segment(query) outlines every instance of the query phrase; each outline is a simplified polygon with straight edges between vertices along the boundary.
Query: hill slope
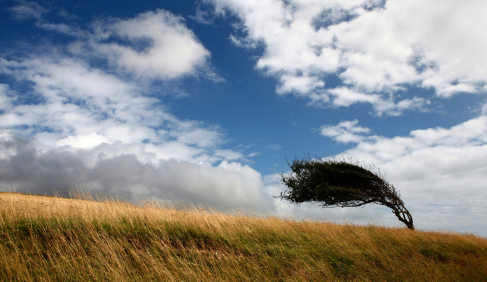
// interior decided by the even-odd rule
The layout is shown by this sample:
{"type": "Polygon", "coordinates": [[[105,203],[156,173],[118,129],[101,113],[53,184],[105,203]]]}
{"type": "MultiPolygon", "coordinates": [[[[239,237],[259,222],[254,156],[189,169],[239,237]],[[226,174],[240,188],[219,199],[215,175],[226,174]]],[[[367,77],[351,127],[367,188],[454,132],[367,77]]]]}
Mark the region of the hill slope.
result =
{"type": "Polygon", "coordinates": [[[271,217],[265,218],[242,215],[238,216],[193,209],[182,210],[148,203],[142,207],[115,201],[98,202],[85,200],[7,193],[0,193],[0,278],[4,281],[245,281],[487,281],[487,240],[476,236],[416,231],[394,228],[343,225],[321,222],[297,222],[271,217]]]}

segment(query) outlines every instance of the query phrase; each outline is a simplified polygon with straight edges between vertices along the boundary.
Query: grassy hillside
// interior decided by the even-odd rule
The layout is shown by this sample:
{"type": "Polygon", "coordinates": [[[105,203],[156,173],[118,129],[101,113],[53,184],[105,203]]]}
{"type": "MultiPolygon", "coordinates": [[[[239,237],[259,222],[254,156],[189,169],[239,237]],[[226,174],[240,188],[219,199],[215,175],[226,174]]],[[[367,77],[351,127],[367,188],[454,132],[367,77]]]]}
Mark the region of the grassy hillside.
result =
{"type": "Polygon", "coordinates": [[[394,228],[368,227],[311,222],[294,222],[273,217],[263,218],[247,216],[237,216],[194,209],[182,210],[148,203],[142,207],[116,201],[96,202],[92,201],[10,193],[0,193],[0,277],[2,281],[227,281],[487,281],[487,240],[475,236],[416,231],[394,228]]]}

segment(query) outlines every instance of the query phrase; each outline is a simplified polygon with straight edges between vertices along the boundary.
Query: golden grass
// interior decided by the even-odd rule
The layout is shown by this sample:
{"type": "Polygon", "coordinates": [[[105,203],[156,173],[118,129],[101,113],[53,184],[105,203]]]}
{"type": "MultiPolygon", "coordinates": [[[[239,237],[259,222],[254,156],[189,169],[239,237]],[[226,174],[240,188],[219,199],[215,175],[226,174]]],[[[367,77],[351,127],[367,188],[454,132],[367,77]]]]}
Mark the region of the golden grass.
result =
{"type": "Polygon", "coordinates": [[[4,281],[487,281],[487,240],[476,236],[434,232],[412,231],[408,229],[334,224],[325,222],[295,221],[271,217],[260,217],[244,215],[232,215],[193,208],[177,208],[151,203],[137,206],[121,201],[108,200],[100,202],[86,200],[7,193],[0,193],[0,278],[4,281]]]}

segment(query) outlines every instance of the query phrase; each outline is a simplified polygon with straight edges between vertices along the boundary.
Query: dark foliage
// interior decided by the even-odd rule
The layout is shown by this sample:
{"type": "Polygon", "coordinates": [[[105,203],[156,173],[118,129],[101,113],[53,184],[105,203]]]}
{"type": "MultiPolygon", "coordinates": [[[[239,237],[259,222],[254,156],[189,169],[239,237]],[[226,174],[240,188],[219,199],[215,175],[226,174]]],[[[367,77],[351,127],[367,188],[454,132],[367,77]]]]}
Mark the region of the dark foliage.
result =
{"type": "Polygon", "coordinates": [[[404,203],[400,198],[399,192],[392,185],[385,181],[379,170],[370,167],[370,169],[365,168],[356,161],[350,160],[351,161],[331,159],[324,160],[318,159],[312,159],[308,157],[301,160],[297,158],[293,160],[292,164],[288,164],[293,172],[288,176],[281,173],[281,181],[289,188],[284,192],[282,192],[278,198],[287,200],[293,203],[314,202],[320,203],[324,207],[357,207],[372,203],[382,205],[389,207],[401,222],[405,223],[408,228],[414,229],[413,220],[408,210],[405,208],[404,203]]]}

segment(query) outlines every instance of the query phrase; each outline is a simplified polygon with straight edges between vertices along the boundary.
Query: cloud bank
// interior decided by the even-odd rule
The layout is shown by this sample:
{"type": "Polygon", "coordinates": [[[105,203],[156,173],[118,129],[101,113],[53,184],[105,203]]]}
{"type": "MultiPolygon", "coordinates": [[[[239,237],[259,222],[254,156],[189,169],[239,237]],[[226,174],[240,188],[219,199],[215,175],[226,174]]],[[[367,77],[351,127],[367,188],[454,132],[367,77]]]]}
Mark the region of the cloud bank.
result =
{"type": "Polygon", "coordinates": [[[142,145],[125,145],[120,142],[110,145],[105,143],[90,149],[74,150],[70,147],[52,149],[45,151],[40,150],[27,140],[12,135],[4,131],[0,136],[0,189],[52,194],[56,191],[67,196],[70,191],[79,188],[85,191],[107,195],[116,195],[133,201],[140,200],[176,201],[183,202],[189,201],[195,204],[201,203],[220,209],[240,207],[245,210],[268,212],[272,207],[272,198],[263,193],[264,183],[260,174],[248,166],[233,162],[223,161],[218,166],[204,165],[171,159],[166,161],[159,160],[155,155],[145,152],[142,145]]]}
{"type": "Polygon", "coordinates": [[[243,0],[206,0],[218,15],[234,15],[239,19],[235,33],[229,37],[237,46],[249,48],[263,47],[263,53],[259,56],[255,67],[268,75],[278,79],[277,94],[292,93],[297,96],[309,99],[312,105],[348,106],[357,103],[371,103],[377,114],[399,115],[405,110],[422,109],[428,105],[430,97],[410,97],[400,98],[397,93],[404,91],[406,86],[433,89],[438,97],[450,97],[458,93],[485,93],[487,78],[487,58],[484,51],[487,47],[487,41],[482,27],[487,25],[487,20],[483,13],[487,8],[487,2],[480,0],[459,1],[421,0],[348,0],[344,1],[328,0],[292,0],[288,1],[274,0],[251,1],[243,0]],[[337,85],[325,86],[325,79],[331,75],[336,75],[341,82],[337,85]]]}

